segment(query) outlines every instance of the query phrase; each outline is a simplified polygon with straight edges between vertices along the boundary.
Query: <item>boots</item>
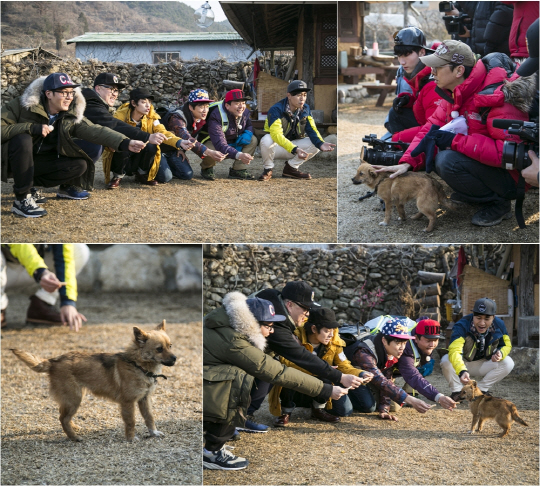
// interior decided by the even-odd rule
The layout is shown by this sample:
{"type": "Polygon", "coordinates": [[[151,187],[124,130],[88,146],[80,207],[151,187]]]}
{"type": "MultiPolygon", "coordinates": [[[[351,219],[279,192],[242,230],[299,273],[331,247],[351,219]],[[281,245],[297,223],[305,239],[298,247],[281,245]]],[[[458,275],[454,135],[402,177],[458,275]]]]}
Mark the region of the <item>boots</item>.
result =
{"type": "Polygon", "coordinates": [[[62,326],[62,320],[60,314],[55,307],[44,302],[34,295],[29,298],[31,302],[27,312],[27,323],[57,326],[62,326]]]}

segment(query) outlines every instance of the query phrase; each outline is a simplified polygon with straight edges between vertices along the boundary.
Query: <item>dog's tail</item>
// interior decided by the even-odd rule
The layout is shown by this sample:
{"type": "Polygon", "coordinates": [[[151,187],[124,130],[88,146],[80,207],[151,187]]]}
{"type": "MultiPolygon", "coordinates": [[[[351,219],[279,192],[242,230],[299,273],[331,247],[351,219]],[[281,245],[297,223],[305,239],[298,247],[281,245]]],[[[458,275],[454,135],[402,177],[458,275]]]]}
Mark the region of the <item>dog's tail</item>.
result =
{"type": "Polygon", "coordinates": [[[32,370],[38,373],[44,373],[49,372],[51,366],[51,362],[47,359],[43,360],[29,353],[16,349],[11,349],[12,352],[32,370]]]}
{"type": "Polygon", "coordinates": [[[439,203],[443,206],[450,210],[454,210],[458,209],[458,205],[451,200],[451,199],[447,197],[445,192],[441,183],[434,178],[430,177],[432,181],[437,194],[439,203]]]}
{"type": "Polygon", "coordinates": [[[516,406],[512,404],[511,413],[512,419],[517,422],[521,424],[521,425],[528,426],[528,425],[519,415],[516,406]]]}

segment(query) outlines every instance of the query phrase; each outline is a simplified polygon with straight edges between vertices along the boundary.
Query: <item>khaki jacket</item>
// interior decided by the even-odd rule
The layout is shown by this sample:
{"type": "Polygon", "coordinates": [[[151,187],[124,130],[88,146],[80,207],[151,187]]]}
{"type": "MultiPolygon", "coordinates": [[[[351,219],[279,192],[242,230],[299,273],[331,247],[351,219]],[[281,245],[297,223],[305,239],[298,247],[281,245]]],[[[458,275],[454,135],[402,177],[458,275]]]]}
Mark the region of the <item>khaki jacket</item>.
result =
{"type": "Polygon", "coordinates": [[[266,346],[266,338],[262,335],[260,326],[246,304],[246,296],[239,292],[231,292],[225,296],[222,307],[211,312],[204,318],[203,334],[203,421],[243,426],[250,401],[250,393],[254,376],[267,382],[293,389],[312,397],[318,396],[323,389],[323,382],[302,372],[285,366],[264,351],[266,346]]]}

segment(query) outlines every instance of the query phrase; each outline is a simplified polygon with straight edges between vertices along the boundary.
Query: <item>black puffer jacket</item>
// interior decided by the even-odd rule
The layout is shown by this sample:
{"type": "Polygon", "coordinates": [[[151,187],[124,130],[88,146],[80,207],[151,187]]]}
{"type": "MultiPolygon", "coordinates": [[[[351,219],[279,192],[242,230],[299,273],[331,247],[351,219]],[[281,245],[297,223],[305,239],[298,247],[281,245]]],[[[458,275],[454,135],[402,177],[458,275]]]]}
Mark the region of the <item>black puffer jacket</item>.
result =
{"type": "Polygon", "coordinates": [[[89,119],[92,123],[107,127],[115,131],[123,134],[133,140],[137,140],[145,142],[149,140],[150,134],[128,124],[114,117],[109,108],[107,104],[93,89],[86,88],[81,91],[86,101],[86,107],[84,112],[84,116],[89,119]]]}
{"type": "MultiPolygon", "coordinates": [[[[267,337],[268,348],[277,354],[291,361],[300,367],[308,371],[317,377],[330,380],[334,385],[338,385],[342,377],[342,373],[329,365],[324,361],[311,353],[299,343],[298,339],[293,335],[296,327],[292,320],[288,317],[285,321],[274,323],[274,332],[267,337]]],[[[287,312],[279,292],[274,289],[267,289],[256,293],[257,297],[268,300],[273,304],[276,314],[288,316],[287,312]]],[[[332,390],[330,386],[322,392],[321,398],[325,392],[329,392],[328,396],[324,396],[325,400],[329,398],[332,390]]]]}
{"type": "Polygon", "coordinates": [[[510,5],[505,5],[499,2],[488,1],[457,2],[458,9],[468,15],[473,19],[471,32],[471,36],[467,43],[476,54],[484,55],[493,52],[500,52],[510,55],[508,42],[513,16],[513,9],[510,5]]]}

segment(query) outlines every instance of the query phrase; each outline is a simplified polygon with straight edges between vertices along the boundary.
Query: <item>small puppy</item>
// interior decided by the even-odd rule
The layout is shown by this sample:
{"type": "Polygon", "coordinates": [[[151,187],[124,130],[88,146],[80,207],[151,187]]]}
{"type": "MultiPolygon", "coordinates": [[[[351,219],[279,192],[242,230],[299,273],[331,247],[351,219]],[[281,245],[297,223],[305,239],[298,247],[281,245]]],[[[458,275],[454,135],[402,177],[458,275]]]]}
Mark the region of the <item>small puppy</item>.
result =
{"type": "Polygon", "coordinates": [[[165,435],[156,429],[152,413],[150,396],[155,390],[158,377],[167,378],[160,374],[162,366],[174,366],[177,357],[171,352],[171,342],[165,331],[165,320],[154,330],[146,332],[134,326],[134,342],[123,352],[114,354],[110,353],[95,353],[71,352],[57,357],[44,360],[18,349],[10,349],[16,356],[35,372],[49,374],[51,396],[58,402],[60,410],[60,421],[65,434],[73,441],[80,441],[73,428],[72,418],[76,413],[87,389],[96,396],[103,397],[120,404],[122,418],[125,424],[125,434],[128,441],[135,439],[135,404],[137,404],[151,436],[165,435]]]}
{"type": "Polygon", "coordinates": [[[485,419],[494,419],[503,430],[499,437],[505,437],[509,432],[512,425],[515,421],[525,426],[529,426],[518,414],[516,406],[511,402],[507,400],[484,395],[478,387],[476,381],[471,380],[471,382],[463,387],[459,396],[460,399],[468,399],[470,408],[473,418],[470,433],[473,434],[476,423],[478,425],[476,431],[481,432],[485,419]]]}
{"type": "Polygon", "coordinates": [[[385,221],[378,223],[385,226],[389,223],[392,211],[392,206],[395,205],[401,220],[406,220],[404,204],[410,200],[415,199],[418,211],[411,219],[418,219],[424,214],[428,219],[430,224],[423,230],[430,233],[434,228],[436,217],[436,212],[439,202],[448,209],[456,209],[456,205],[447,198],[440,183],[424,173],[407,172],[393,179],[388,178],[392,174],[388,172],[377,173],[373,166],[363,161],[358,168],[356,175],[352,179],[354,184],[364,183],[371,189],[376,191],[378,197],[384,201],[385,207],[385,221]]]}

